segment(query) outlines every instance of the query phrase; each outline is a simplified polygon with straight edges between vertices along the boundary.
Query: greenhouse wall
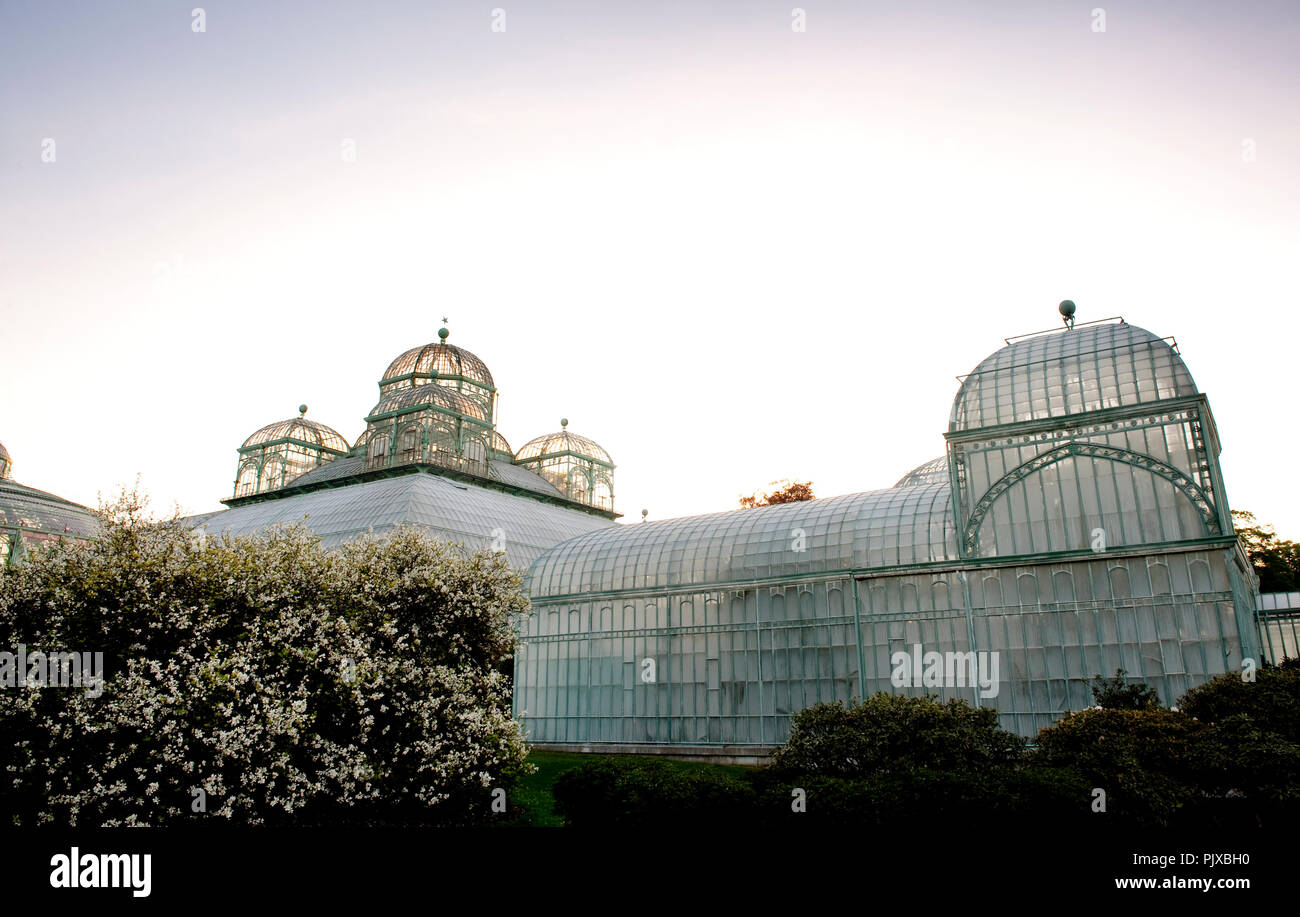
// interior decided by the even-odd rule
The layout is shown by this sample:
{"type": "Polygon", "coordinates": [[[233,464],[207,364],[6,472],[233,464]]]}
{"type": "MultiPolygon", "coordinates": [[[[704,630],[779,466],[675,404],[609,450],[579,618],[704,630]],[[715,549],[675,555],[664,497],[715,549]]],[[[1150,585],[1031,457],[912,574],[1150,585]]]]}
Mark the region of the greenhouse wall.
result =
{"type": "Polygon", "coordinates": [[[1240,620],[1229,575],[1230,552],[1207,550],[1033,566],[1009,566],[903,575],[841,577],[746,589],[633,596],[577,603],[535,602],[517,665],[517,704],[534,744],[594,744],[777,745],[788,736],[791,714],[820,701],[847,701],[880,691],[963,699],[996,709],[1004,727],[1029,737],[1067,712],[1091,706],[1090,679],[1119,670],[1154,687],[1167,705],[1188,689],[1241,664],[1243,652],[1254,653],[1253,616],[1240,620]],[[895,687],[890,660],[918,644],[927,652],[998,652],[997,692],[990,696],[978,686],[895,687]],[[646,659],[654,662],[653,680],[647,680],[646,659]]]}

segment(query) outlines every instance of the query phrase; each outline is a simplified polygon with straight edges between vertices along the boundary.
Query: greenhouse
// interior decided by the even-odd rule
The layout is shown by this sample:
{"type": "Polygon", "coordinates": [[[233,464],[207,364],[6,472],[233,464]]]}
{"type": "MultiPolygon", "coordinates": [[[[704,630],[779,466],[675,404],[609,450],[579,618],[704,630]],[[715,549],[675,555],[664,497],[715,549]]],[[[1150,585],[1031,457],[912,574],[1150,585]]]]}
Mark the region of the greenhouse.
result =
{"type": "Polygon", "coordinates": [[[1196,388],[1175,343],[1118,319],[1076,325],[1065,303],[1066,329],[1010,339],[961,380],[945,435],[946,454],[909,472],[892,488],[851,495],[592,530],[547,550],[529,569],[533,608],[516,664],[515,707],[535,744],[564,748],[700,753],[743,759],[761,755],[787,738],[792,714],[818,701],[845,700],[883,691],[958,697],[996,709],[1004,726],[1028,737],[1069,711],[1091,706],[1090,679],[1119,670],[1154,687],[1167,705],[1193,686],[1259,657],[1255,578],[1233,530],[1218,460],[1220,446],[1208,401],[1196,388]],[[1001,678],[991,698],[969,683],[895,686],[895,657],[921,651],[943,654],[998,654],[1001,678]]]}
{"type": "Polygon", "coordinates": [[[0,566],[17,562],[38,546],[58,539],[88,540],[96,536],[97,521],[92,511],[81,505],[19,483],[12,478],[13,461],[4,445],[0,443],[0,566]]]}
{"type": "Polygon", "coordinates": [[[407,349],[392,360],[378,382],[378,400],[364,418],[364,428],[352,444],[333,428],[306,417],[307,405],[299,406],[299,416],[260,427],[239,446],[234,494],[223,501],[228,509],[190,518],[187,522],[206,535],[245,534],[284,524],[303,524],[330,546],[368,534],[378,534],[410,524],[467,547],[502,551],[511,564],[523,570],[546,549],[577,535],[614,525],[613,484],[614,464],[607,452],[591,439],[567,431],[536,438],[515,454],[496,424],[499,393],[486,363],[470,351],[448,343],[449,330],[439,328],[438,341],[407,349]]]}

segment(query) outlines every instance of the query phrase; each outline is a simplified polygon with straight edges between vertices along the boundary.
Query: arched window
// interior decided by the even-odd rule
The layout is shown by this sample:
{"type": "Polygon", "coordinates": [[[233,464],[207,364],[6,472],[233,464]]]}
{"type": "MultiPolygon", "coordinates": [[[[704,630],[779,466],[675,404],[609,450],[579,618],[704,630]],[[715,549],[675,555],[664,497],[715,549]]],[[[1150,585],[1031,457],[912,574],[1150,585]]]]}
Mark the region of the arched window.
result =
{"type": "Polygon", "coordinates": [[[472,471],[485,472],[487,463],[486,458],[487,450],[483,441],[475,437],[466,438],[464,446],[463,455],[466,468],[472,471]]]}
{"type": "Polygon", "coordinates": [[[382,467],[386,462],[389,449],[390,437],[384,433],[372,437],[368,445],[367,460],[367,468],[375,468],[382,467]]]}
{"type": "Polygon", "coordinates": [[[413,462],[418,461],[422,458],[423,436],[423,428],[412,423],[403,429],[399,437],[399,462],[413,462]]]}
{"type": "Polygon", "coordinates": [[[239,472],[235,490],[236,497],[252,494],[256,489],[257,485],[258,471],[256,464],[250,463],[243,466],[239,472]]]}
{"type": "Polygon", "coordinates": [[[278,457],[274,457],[267,460],[262,468],[257,491],[263,493],[280,488],[285,482],[286,464],[278,457]]]}
{"type": "Polygon", "coordinates": [[[612,486],[608,480],[602,476],[598,478],[593,489],[592,504],[604,509],[612,510],[613,502],[612,486]]]}
{"type": "Polygon", "coordinates": [[[568,476],[568,495],[571,500],[583,503],[588,503],[590,499],[590,484],[586,471],[581,468],[572,468],[568,476]]]}

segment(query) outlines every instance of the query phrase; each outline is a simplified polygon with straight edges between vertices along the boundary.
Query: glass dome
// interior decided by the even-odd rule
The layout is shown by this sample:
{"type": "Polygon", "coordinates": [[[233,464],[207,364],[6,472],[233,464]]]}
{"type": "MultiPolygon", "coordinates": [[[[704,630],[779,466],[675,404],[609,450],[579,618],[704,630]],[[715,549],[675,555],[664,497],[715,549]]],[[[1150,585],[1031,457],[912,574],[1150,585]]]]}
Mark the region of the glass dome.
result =
{"type": "Polygon", "coordinates": [[[426,409],[431,409],[469,417],[486,423],[488,419],[485,408],[479,401],[452,389],[437,385],[422,385],[389,391],[372,409],[367,416],[368,421],[388,415],[426,409]]]}
{"type": "Polygon", "coordinates": [[[234,496],[238,497],[271,491],[285,486],[308,471],[347,454],[350,448],[345,438],[331,427],[306,418],[307,405],[300,405],[298,417],[266,425],[249,436],[240,447],[234,496]]]}
{"type": "Polygon", "coordinates": [[[445,327],[439,330],[439,342],[427,344],[407,350],[392,361],[380,381],[381,393],[415,385],[434,383],[456,387],[458,382],[489,395],[495,391],[494,380],[485,363],[470,351],[445,343],[449,333],[445,327]]]}
{"type": "Polygon", "coordinates": [[[950,414],[950,431],[971,430],[1069,415],[1196,394],[1197,389],[1180,355],[1173,346],[1150,332],[1119,320],[1115,323],[1089,325],[1015,341],[986,358],[963,381],[950,414]]]}
{"type": "Polygon", "coordinates": [[[946,455],[931,460],[920,465],[913,469],[895,484],[893,488],[913,487],[934,484],[949,484],[948,461],[946,455]]]}
{"type": "Polygon", "coordinates": [[[593,440],[567,431],[568,419],[561,419],[561,432],[540,436],[526,443],[515,456],[515,464],[528,468],[547,480],[569,499],[582,503],[613,510],[613,471],[615,467],[608,453],[593,440]]]}

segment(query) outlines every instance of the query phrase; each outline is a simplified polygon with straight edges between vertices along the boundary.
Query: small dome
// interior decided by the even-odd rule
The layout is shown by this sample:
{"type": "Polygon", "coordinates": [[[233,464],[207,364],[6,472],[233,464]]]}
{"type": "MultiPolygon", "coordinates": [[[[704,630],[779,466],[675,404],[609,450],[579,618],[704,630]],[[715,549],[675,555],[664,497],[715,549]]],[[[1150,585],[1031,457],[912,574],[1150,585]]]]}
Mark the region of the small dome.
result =
{"type": "Polygon", "coordinates": [[[5,479],[11,477],[12,461],[9,454],[2,443],[0,443],[0,479],[5,479]]]}
{"type": "Polygon", "coordinates": [[[895,484],[893,488],[899,488],[949,483],[948,458],[944,455],[926,462],[913,469],[895,484]]]}
{"type": "Polygon", "coordinates": [[[477,400],[448,387],[426,384],[392,390],[385,394],[367,415],[367,419],[397,412],[403,412],[426,407],[433,407],[485,422],[489,421],[484,405],[477,400]]]}
{"type": "Polygon", "coordinates": [[[445,382],[449,381],[465,382],[495,392],[494,380],[485,363],[470,351],[443,342],[428,344],[408,350],[392,361],[380,381],[381,393],[412,385],[421,385],[435,381],[445,382]]]}
{"type": "Polygon", "coordinates": [[[277,442],[286,441],[317,449],[322,449],[345,455],[350,448],[344,437],[332,428],[299,415],[299,417],[281,421],[262,427],[247,438],[241,446],[241,450],[269,445],[277,442]]]}
{"type": "Polygon", "coordinates": [[[538,437],[525,444],[516,455],[516,462],[533,461],[555,456],[574,455],[613,467],[612,459],[600,445],[588,438],[562,430],[562,431],[538,437]]]}

